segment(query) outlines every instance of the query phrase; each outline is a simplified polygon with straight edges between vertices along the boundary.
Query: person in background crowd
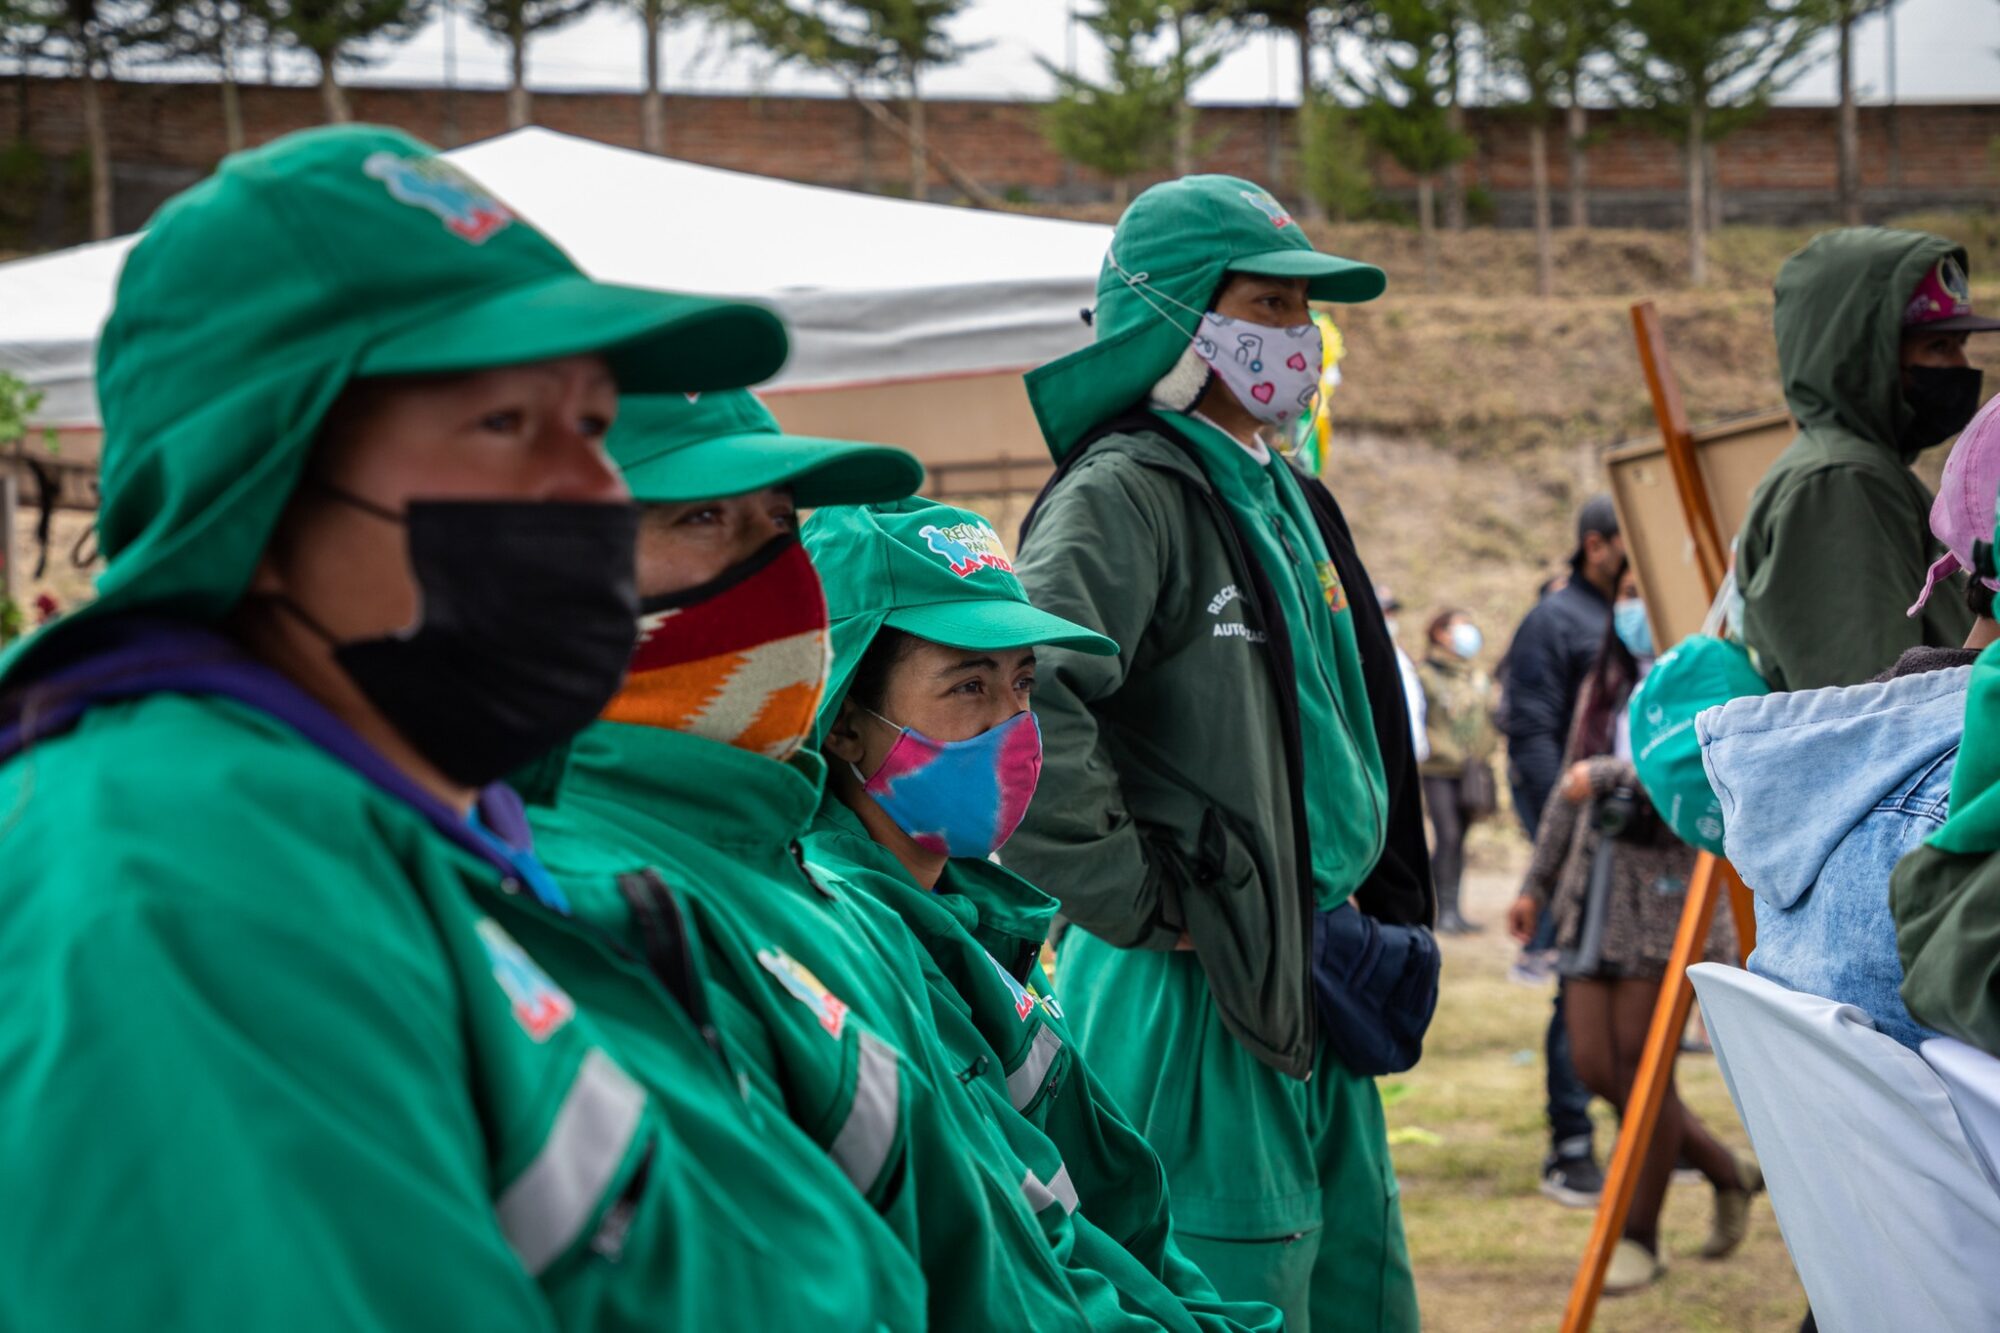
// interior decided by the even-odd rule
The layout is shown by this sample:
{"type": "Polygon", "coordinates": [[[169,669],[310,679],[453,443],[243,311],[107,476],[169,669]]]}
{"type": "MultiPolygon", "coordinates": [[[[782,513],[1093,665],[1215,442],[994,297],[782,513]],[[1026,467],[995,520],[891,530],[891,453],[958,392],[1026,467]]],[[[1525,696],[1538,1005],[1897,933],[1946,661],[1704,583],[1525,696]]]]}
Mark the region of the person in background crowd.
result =
{"type": "Polygon", "coordinates": [[[922,1327],[924,1276],[830,1163],[738,1069],[740,1054],[710,1028],[711,977],[676,916],[655,922],[661,968],[576,920],[533,851],[505,773],[567,739],[615,693],[633,642],[635,512],[602,447],[623,387],[681,396],[767,378],[785,359],[784,326],[766,309],[592,283],[552,243],[427,147],[397,132],[353,126],[307,131],[236,156],[163,208],[129,253],[99,349],[105,569],[96,596],[0,658],[0,959],[10,998],[0,1022],[0,1327],[56,1330],[585,1330],[922,1327]]]}
{"type": "MultiPolygon", "coordinates": [[[[1517,629],[1505,656],[1499,728],[1508,737],[1508,776],[1517,816],[1531,843],[1536,840],[1543,809],[1558,780],[1579,692],[1611,628],[1612,600],[1627,564],[1616,511],[1608,495],[1598,495],[1585,502],[1576,517],[1577,544],[1570,560],[1568,577],[1541,597],[1517,629]]],[[[1594,1207],[1603,1181],[1594,1153],[1594,1129],[1588,1113],[1590,1094],[1571,1064],[1564,1011],[1566,986],[1559,976],[1552,1016],[1545,1037],[1546,1112],[1551,1132],[1551,1150],[1542,1168],[1542,1192],[1567,1207],[1594,1207]]],[[[1537,953],[1548,948],[1550,923],[1544,921],[1524,944],[1537,953]]]]}
{"type": "MultiPolygon", "coordinates": [[[[1376,596],[1384,617],[1384,623],[1395,653],[1407,710],[1409,714],[1414,756],[1420,765],[1430,757],[1425,691],[1416,666],[1402,646],[1400,639],[1399,613],[1402,609],[1402,603],[1386,585],[1377,585],[1376,596]]],[[[1443,928],[1443,900],[1440,896],[1440,928],[1443,928]]],[[[1436,881],[1434,852],[1433,877],[1436,881]]]]}
{"type": "Polygon", "coordinates": [[[915,941],[897,918],[849,886],[807,869],[799,842],[820,803],[826,765],[811,740],[830,662],[827,606],[817,573],[795,533],[797,504],[832,505],[910,494],[922,475],[915,459],[898,449],[785,435],[752,393],[734,392],[628,398],[607,446],[639,505],[637,641],[624,682],[597,720],[519,779],[544,859],[581,919],[650,957],[663,916],[686,918],[718,977],[712,1026],[745,1052],[745,1078],[771,1091],[894,1231],[895,1245],[922,1265],[931,1328],[1158,1332],[1157,1319],[1125,1309],[1118,1286],[1076,1244],[1075,1198],[1055,1148],[1031,1160],[1019,1154],[1028,1141],[1008,1136],[938,1037],[915,941]]]}
{"type": "Polygon", "coordinates": [[[1439,900],[1438,930],[1445,934],[1466,934],[1480,929],[1463,916],[1460,899],[1466,833],[1473,822],[1494,812],[1495,797],[1491,758],[1497,742],[1489,714],[1491,681],[1471,663],[1483,646],[1483,637],[1467,612],[1448,608],[1434,615],[1427,629],[1425,659],[1418,669],[1426,742],[1418,748],[1425,799],[1433,833],[1432,869],[1439,900]]]}
{"type": "Polygon", "coordinates": [[[1023,527],[1018,574],[1035,606],[1118,641],[1111,658],[1052,648],[1038,655],[1036,706],[1047,754],[1040,790],[1006,852],[1008,865],[1059,898],[1072,927],[1061,939],[1061,975],[1072,1028],[1100,1078],[1162,1157],[1171,1189],[1178,1241],[1226,1298],[1277,1304],[1294,1333],[1416,1328],[1417,1307],[1379,1095],[1373,1079],[1342,1062],[1334,1042],[1386,1034],[1342,1031],[1320,1018],[1315,941],[1341,912],[1382,927],[1428,925],[1433,911],[1418,782],[1402,689],[1372,587],[1332,495],[1273,448],[1316,394],[1320,352],[1309,300],[1367,301],[1385,288],[1380,269],[1318,252],[1269,193],[1234,177],[1195,176],[1149,188],[1122,217],[1098,281],[1094,344],[1029,374],[1029,396],[1059,468],[1023,527]]]}
{"type": "Polygon", "coordinates": [[[826,585],[835,659],[816,728],[828,763],[829,785],[803,844],[810,865],[867,895],[900,917],[921,947],[924,983],[951,1055],[1009,1120],[1032,1126],[1054,1144],[1078,1201],[1079,1252],[1100,1259],[1127,1298],[1178,1330],[1275,1329],[1283,1320],[1273,1306],[1223,1302],[1176,1243],[1164,1173],[1157,1155],[1117,1107],[1078,1049],[1040,959],[1057,903],[995,862],[1032,798],[1042,763],[1038,725],[1030,709],[1039,650],[1055,645],[1102,656],[1117,651],[1112,641],[1031,607],[995,530],[977,513],[914,497],[898,503],[818,508],[802,527],[802,539],[826,585]]]}
{"type": "MultiPolygon", "coordinates": [[[[1887,889],[1894,866],[1944,825],[1965,719],[1966,694],[1978,653],[2000,637],[1994,616],[1995,578],[1971,579],[1965,595],[1975,623],[1963,648],[1912,648],[1885,674],[1867,685],[1778,694],[1736,701],[1697,719],[1704,763],[1723,808],[1729,858],[1756,896],[1757,938],[1749,969],[1790,988],[1859,1006],[1886,1033],[1913,1049],[1935,1032],[1912,1019],[1899,993],[1904,979],[1887,889]]],[[[1929,597],[1950,592],[1949,574],[1975,566],[1974,546],[1992,535],[2000,480],[2000,398],[1994,399],[1968,424],[1947,461],[1931,517],[1931,531],[1948,552],[1932,569],[1910,614],[1920,614],[1929,597]]]]}
{"type": "MultiPolygon", "coordinates": [[[[1644,605],[1629,573],[1619,589],[1612,628],[1581,691],[1557,795],[1545,809],[1526,880],[1510,914],[1510,930],[1525,942],[1545,911],[1552,917],[1567,994],[1566,1017],[1572,1058],[1587,1087],[1623,1112],[1645,1045],[1663,974],[1676,935],[1696,853],[1668,830],[1643,791],[1633,764],[1626,704],[1655,657],[1644,605]]],[[[1684,1158],[1710,1180],[1717,1194],[1713,1229],[1699,1253],[1717,1259],[1737,1249],[1746,1234],[1749,1199],[1762,1182],[1753,1162],[1732,1156],[1682,1103],[1670,1079],[1604,1289],[1608,1293],[1630,1292],[1658,1280],[1665,1270],[1658,1234],[1659,1213],[1678,1159],[1684,1158]]],[[[1706,945],[1708,960],[1735,962],[1735,938],[1731,914],[1717,912],[1706,945]]]]}
{"type": "Polygon", "coordinates": [[[1972,312],[1963,249],[1930,234],[1869,227],[1824,232],[1786,261],[1777,278],[1773,320],[1786,401],[1802,429],[1754,491],[1738,543],[1737,569],[1743,600],[1743,637],[1756,665],[1774,690],[1793,691],[1866,682],[1912,647],[1957,647],[1972,627],[1961,590],[1932,600],[1914,618],[1905,615],[1906,598],[1942,551],[1926,526],[1932,496],[1909,467],[1919,453],[1958,434],[1979,407],[1981,375],[1966,362],[1967,336],[2000,328],[2000,322],[1972,312]]]}

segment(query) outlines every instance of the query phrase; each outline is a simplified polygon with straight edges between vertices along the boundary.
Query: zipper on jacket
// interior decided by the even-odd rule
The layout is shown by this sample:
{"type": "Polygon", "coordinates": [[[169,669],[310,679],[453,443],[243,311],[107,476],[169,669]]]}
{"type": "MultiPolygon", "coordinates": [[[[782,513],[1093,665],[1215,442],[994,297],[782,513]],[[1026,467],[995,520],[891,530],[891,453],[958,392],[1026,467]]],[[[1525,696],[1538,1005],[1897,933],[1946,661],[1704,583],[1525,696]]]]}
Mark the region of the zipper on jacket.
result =
{"type": "Polygon", "coordinates": [[[647,969],[690,1015],[708,1046],[721,1055],[720,1039],[692,960],[686,925],[677,904],[653,869],[618,876],[617,884],[640,934],[647,969]]]}
{"type": "Polygon", "coordinates": [[[808,867],[802,844],[794,839],[789,848],[796,866],[802,878],[821,897],[831,901],[837,900],[835,894],[815,877],[808,867]]]}
{"type": "Polygon", "coordinates": [[[648,1185],[656,1151],[656,1144],[648,1141],[641,1158],[617,1199],[606,1212],[590,1242],[590,1250],[614,1264],[621,1256],[633,1220],[648,1185]]]}

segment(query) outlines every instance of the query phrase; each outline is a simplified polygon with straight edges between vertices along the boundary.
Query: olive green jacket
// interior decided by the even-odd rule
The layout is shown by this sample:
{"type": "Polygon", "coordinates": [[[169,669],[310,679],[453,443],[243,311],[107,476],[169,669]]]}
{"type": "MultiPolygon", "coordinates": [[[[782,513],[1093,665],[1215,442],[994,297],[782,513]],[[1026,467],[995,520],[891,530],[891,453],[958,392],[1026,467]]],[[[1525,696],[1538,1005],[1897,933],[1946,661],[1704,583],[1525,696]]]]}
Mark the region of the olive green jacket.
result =
{"type": "Polygon", "coordinates": [[[1744,639],[1764,677],[1779,691],[1863,683],[1888,667],[1909,647],[1960,645],[1972,626],[1962,575],[1940,588],[1918,617],[1906,616],[1942,547],[1928,530],[1932,493],[1909,469],[1916,455],[1900,452],[1897,438],[1911,414],[1900,385],[1901,322],[1905,304],[1922,276],[1948,255],[1965,262],[1964,250],[1935,235],[1878,228],[1856,228],[1823,234],[1786,263],[1778,279],[1774,323],[1786,400],[1801,430],[1753,494],[1739,539],[1738,574],[1744,601],[1744,639]]]}

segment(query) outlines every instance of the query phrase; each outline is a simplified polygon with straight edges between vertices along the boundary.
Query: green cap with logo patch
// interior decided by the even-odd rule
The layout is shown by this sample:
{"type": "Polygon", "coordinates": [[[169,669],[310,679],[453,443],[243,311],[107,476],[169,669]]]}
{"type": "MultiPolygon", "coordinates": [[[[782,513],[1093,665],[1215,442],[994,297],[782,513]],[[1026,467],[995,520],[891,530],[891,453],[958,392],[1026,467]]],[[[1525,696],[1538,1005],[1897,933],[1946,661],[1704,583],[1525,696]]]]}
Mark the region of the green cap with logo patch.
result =
{"type": "Polygon", "coordinates": [[[1189,344],[1196,325],[1230,272],[1305,279],[1310,300],[1355,303],[1373,300],[1386,289],[1386,276],[1375,266],[1318,251],[1272,194],[1246,179],[1200,174],[1156,185],[1136,198],[1119,222],[1098,281],[1093,344],[1027,374],[1028,393],[1052,453],[1059,461],[1091,427],[1141,402],[1189,344]]]}
{"type": "Polygon", "coordinates": [[[821,732],[835,716],[862,657],[884,626],[955,648],[996,651],[1051,645],[1106,657],[1119,651],[1113,639],[1032,606],[998,534],[982,515],[918,496],[882,504],[832,507],[815,511],[802,526],[801,537],[825,589],[831,626],[833,665],[819,715],[821,732]]]}
{"type": "Polygon", "coordinates": [[[327,410],[353,378],[469,372],[587,353],[604,353],[626,391],[712,390],[757,382],[781,368],[788,346],[782,321],[761,306],[606,285],[586,277],[556,245],[425,144],[395,130],[343,125],[302,132],[226,159],[216,173],[166,204],[124,262],[113,310],[99,340],[96,383],[103,429],[99,538],[108,563],[93,601],[0,657],[0,684],[76,627],[136,608],[201,621],[218,620],[238,602],[301,476],[327,410]]]}
{"type": "Polygon", "coordinates": [[[795,503],[803,507],[856,504],[905,497],[922,485],[923,466],[912,454],[889,446],[786,434],[764,404],[747,389],[710,393],[624,397],[606,444],[638,502],[673,503],[722,498],[781,485],[790,487],[795,503]]]}

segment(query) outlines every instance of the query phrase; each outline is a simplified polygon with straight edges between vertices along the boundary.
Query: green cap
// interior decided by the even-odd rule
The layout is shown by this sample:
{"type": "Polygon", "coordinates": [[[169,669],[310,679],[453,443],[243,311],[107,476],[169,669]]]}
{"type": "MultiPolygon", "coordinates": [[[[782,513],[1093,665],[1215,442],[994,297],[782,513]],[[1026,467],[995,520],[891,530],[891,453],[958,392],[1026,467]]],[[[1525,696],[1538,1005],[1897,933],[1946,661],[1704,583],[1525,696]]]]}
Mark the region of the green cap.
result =
{"type": "Polygon", "coordinates": [[[362,125],[304,131],[227,159],[215,174],[166,204],[128,256],[98,349],[96,382],[104,430],[99,535],[108,564],[94,601],[0,657],[0,680],[70,627],[141,607],[204,621],[220,618],[240,599],[334,400],[355,377],[464,372],[591,352],[606,352],[627,391],[704,390],[752,383],[777,371],[787,353],[783,323],[763,307],[605,285],[587,278],[558,247],[424,144],[396,131],[362,125]]]}
{"type": "Polygon", "coordinates": [[[1659,658],[1630,698],[1628,716],[1634,768],[1653,805],[1672,830],[1686,844],[1722,856],[1725,830],[1721,804],[1708,778],[1695,725],[1697,714],[1737,698],[1769,694],[1769,688],[1740,643],[1696,634],[1659,658]]]}
{"type": "Polygon", "coordinates": [[[832,631],[833,666],[820,713],[821,732],[830,723],[867,648],[884,626],[955,648],[995,651],[1051,645],[1100,656],[1116,654],[1119,645],[1103,635],[1032,606],[997,532],[980,514],[915,496],[884,504],[818,509],[803,524],[800,535],[825,588],[832,631]]]}
{"type": "Polygon", "coordinates": [[[799,506],[844,505],[899,498],[913,493],[923,481],[923,465],[911,454],[889,446],[785,434],[767,408],[748,389],[712,393],[645,395],[624,398],[606,444],[637,501],[674,503],[734,496],[771,486],[789,485],[799,506]]]}
{"type": "Polygon", "coordinates": [[[1197,322],[1229,272],[1307,278],[1310,299],[1354,303],[1375,299],[1387,287],[1384,273],[1375,266],[1318,252],[1275,197],[1250,181],[1219,175],[1198,175],[1162,183],[1143,192],[1121,217],[1098,282],[1094,344],[1028,373],[1028,392],[1051,451],[1059,461],[1087,430],[1117,413],[1141,403],[1190,343],[1197,322]]]}

